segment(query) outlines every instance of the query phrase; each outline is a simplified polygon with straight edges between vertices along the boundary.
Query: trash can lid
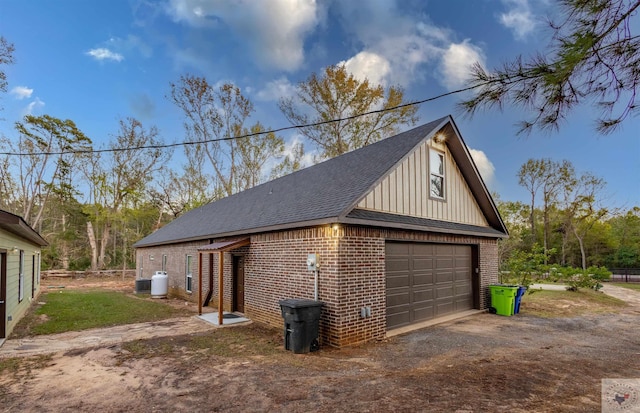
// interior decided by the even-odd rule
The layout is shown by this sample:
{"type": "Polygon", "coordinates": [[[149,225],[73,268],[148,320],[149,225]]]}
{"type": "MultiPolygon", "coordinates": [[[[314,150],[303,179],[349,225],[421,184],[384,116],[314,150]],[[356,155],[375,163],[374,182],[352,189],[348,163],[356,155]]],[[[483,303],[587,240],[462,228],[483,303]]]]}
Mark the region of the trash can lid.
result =
{"type": "Polygon", "coordinates": [[[322,306],[325,302],[308,299],[284,299],[279,301],[279,305],[293,308],[316,307],[322,306]]]}

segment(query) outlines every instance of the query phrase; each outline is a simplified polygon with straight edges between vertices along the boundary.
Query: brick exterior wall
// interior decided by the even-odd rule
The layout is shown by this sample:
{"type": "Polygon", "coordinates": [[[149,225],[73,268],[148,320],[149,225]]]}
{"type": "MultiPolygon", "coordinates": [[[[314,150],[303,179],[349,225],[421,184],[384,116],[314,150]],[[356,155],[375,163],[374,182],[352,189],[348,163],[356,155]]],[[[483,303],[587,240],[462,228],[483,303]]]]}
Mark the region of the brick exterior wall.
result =
{"type": "MultiPolygon", "coordinates": [[[[325,226],[251,235],[251,245],[224,254],[224,311],[232,310],[233,296],[232,255],[245,255],[245,295],[245,313],[251,320],[282,328],[283,322],[278,301],[287,298],[314,298],[314,273],[307,270],[306,259],[308,254],[315,253],[319,255],[319,299],[325,303],[320,322],[321,344],[339,347],[384,338],[386,334],[385,257],[385,240],[463,244],[475,246],[478,256],[479,278],[478,308],[487,309],[489,302],[488,285],[498,281],[498,262],[497,241],[493,239],[422,232],[341,225],[337,228],[325,226]],[[361,307],[371,307],[371,317],[361,318],[361,307]]],[[[149,277],[162,266],[162,254],[168,255],[167,264],[170,294],[198,302],[198,247],[210,243],[203,241],[137,249],[138,266],[142,265],[144,274],[149,277]],[[185,293],[185,258],[188,253],[194,256],[192,293],[185,293]],[[148,260],[152,254],[155,260],[148,260]]],[[[208,254],[203,254],[203,300],[209,289],[209,276],[213,273],[213,297],[210,305],[217,308],[218,254],[214,253],[211,261],[208,254]]]]}

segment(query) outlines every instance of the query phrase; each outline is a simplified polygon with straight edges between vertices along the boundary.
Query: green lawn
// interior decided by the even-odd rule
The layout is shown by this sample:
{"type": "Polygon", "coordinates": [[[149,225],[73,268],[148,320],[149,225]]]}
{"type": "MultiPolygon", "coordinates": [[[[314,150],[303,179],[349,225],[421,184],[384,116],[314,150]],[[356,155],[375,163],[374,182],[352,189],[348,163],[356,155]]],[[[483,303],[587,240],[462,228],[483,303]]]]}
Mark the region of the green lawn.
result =
{"type": "Polygon", "coordinates": [[[640,283],[611,283],[611,285],[617,286],[640,291],[640,283]]]}
{"type": "Polygon", "coordinates": [[[85,291],[55,291],[43,293],[39,298],[39,302],[45,303],[33,307],[27,316],[22,319],[14,331],[13,337],[22,337],[32,335],[49,334],[134,323],[154,321],[179,316],[193,314],[185,310],[176,309],[160,300],[156,301],[137,297],[114,291],[85,291]]]}

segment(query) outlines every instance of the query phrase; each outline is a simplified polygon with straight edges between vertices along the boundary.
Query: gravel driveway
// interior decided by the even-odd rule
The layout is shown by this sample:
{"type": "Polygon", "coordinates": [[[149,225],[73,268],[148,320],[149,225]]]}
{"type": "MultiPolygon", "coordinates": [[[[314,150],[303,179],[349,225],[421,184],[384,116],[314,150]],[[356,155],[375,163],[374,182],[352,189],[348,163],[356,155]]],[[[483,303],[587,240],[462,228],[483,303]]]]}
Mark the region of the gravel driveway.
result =
{"type": "MultiPolygon", "coordinates": [[[[119,344],[57,354],[28,371],[0,376],[0,411],[65,411],[248,412],[391,412],[599,412],[601,404],[601,380],[607,378],[640,378],[640,292],[607,286],[607,294],[625,296],[630,305],[619,313],[550,319],[528,316],[503,317],[486,313],[424,329],[365,346],[338,350],[328,349],[305,355],[297,355],[281,350],[269,356],[243,356],[243,342],[239,339],[234,356],[209,355],[188,348],[189,335],[171,337],[172,355],[147,354],[143,357],[133,357],[119,344]]],[[[170,342],[155,338],[159,350],[170,342]]],[[[274,331],[273,336],[276,341],[282,332],[274,331]]],[[[250,330],[251,326],[234,328],[250,330]]]]}

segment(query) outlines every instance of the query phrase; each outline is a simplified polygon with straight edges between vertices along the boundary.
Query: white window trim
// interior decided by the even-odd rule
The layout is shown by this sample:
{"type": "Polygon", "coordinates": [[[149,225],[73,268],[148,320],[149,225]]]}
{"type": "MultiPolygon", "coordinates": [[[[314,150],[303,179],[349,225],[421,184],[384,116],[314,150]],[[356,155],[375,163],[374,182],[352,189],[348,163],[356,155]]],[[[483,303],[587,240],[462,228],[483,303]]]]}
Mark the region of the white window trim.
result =
{"type": "Polygon", "coordinates": [[[18,297],[18,301],[21,302],[24,298],[24,250],[20,250],[19,253],[19,280],[18,297]]]}
{"type": "Polygon", "coordinates": [[[430,148],[429,165],[429,196],[437,200],[446,200],[446,171],[445,154],[441,151],[430,148]],[[441,190],[442,192],[442,196],[435,195],[432,190],[432,176],[436,177],[441,178],[442,182],[442,186],[441,190]],[[441,174],[433,170],[432,166],[432,159],[431,155],[432,153],[440,157],[442,161],[443,173],[441,174]]]}

